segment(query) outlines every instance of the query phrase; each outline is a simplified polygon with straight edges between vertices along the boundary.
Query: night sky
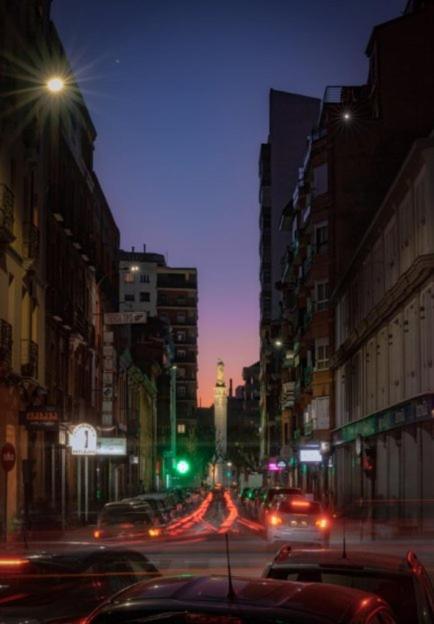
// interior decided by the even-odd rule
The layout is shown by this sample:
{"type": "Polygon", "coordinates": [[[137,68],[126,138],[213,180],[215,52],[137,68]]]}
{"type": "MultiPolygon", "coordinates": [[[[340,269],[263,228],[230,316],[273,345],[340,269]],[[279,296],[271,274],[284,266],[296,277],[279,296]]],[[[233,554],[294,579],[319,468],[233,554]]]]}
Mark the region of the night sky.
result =
{"type": "Polygon", "coordinates": [[[367,79],[367,65],[364,51],[373,25],[400,15],[406,0],[54,0],[52,13],[82,89],[98,133],[94,164],[120,229],[123,248],[136,247],[167,254],[172,266],[197,266],[199,273],[199,395],[204,406],[211,403],[217,357],[225,360],[227,375],[239,384],[242,367],[258,360],[259,287],[258,276],[258,187],[257,164],[260,143],[267,140],[269,88],[273,88],[321,97],[326,85],[357,84],[367,79]]]}

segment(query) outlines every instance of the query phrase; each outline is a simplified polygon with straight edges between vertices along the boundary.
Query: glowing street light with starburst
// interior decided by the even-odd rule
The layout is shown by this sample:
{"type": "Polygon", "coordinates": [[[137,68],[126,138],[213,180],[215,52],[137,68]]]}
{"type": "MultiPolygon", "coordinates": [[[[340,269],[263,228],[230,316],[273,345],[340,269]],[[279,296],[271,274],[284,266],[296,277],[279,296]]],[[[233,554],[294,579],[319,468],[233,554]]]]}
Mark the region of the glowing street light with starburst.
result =
{"type": "Polygon", "coordinates": [[[50,93],[57,94],[63,91],[65,87],[65,83],[63,79],[61,77],[57,76],[53,76],[47,80],[46,85],[47,88],[50,93]]]}

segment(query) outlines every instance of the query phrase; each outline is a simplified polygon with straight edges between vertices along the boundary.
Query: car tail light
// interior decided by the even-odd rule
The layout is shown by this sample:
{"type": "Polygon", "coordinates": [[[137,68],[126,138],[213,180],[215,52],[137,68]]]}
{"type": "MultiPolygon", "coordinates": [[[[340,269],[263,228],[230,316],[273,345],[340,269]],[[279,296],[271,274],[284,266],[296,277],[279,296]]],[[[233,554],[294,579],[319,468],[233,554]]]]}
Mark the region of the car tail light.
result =
{"type": "Polygon", "coordinates": [[[153,527],[155,528],[150,528],[148,531],[149,536],[152,537],[159,537],[161,534],[161,529],[159,528],[157,528],[153,527]]]}
{"type": "Polygon", "coordinates": [[[330,528],[330,523],[329,519],[325,517],[320,517],[322,518],[318,518],[315,522],[316,527],[323,530],[330,528]]]}
{"type": "Polygon", "coordinates": [[[269,524],[270,524],[273,526],[277,526],[281,524],[282,524],[282,519],[279,515],[275,514],[271,514],[268,519],[269,524]]]}
{"type": "Polygon", "coordinates": [[[15,558],[1,558],[0,561],[0,567],[6,568],[9,569],[15,569],[29,563],[29,559],[15,558]]]}
{"type": "Polygon", "coordinates": [[[95,531],[94,529],[93,535],[94,539],[100,539],[102,536],[102,531],[98,529],[96,529],[95,531]]]}
{"type": "Polygon", "coordinates": [[[292,501],[291,502],[291,506],[295,508],[302,509],[306,509],[310,507],[310,502],[305,500],[294,500],[292,501]]]}

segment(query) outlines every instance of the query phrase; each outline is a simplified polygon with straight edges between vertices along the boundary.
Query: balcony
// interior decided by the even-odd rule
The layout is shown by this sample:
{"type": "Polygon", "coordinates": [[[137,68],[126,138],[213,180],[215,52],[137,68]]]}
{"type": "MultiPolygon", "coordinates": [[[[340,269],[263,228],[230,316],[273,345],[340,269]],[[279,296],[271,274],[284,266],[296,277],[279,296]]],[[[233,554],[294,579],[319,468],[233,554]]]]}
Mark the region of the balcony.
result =
{"type": "Polygon", "coordinates": [[[174,320],[170,320],[170,325],[175,328],[182,327],[192,327],[197,325],[197,319],[193,318],[189,318],[179,319],[179,318],[174,320]]]}
{"type": "Polygon", "coordinates": [[[157,306],[163,308],[196,308],[197,304],[196,298],[190,297],[179,297],[175,299],[168,299],[159,297],[157,301],[157,306]]]}
{"type": "Polygon", "coordinates": [[[6,321],[0,318],[0,371],[9,370],[11,366],[12,360],[12,325],[6,321]]]}
{"type": "Polygon", "coordinates": [[[23,253],[24,257],[31,260],[35,260],[39,257],[40,241],[40,235],[39,228],[31,222],[25,222],[23,225],[23,253]]]}
{"type": "Polygon", "coordinates": [[[281,405],[282,409],[294,406],[295,398],[295,381],[289,381],[282,384],[281,401],[281,405]]]}
{"type": "Polygon", "coordinates": [[[38,378],[38,355],[39,353],[38,344],[33,341],[29,339],[21,339],[21,373],[23,377],[38,378]]]}
{"type": "Polygon", "coordinates": [[[196,275],[190,275],[188,280],[186,274],[159,274],[157,277],[157,282],[158,288],[177,289],[184,289],[188,290],[197,289],[197,282],[196,275]]]}
{"type": "Polygon", "coordinates": [[[5,184],[0,184],[0,244],[8,244],[14,241],[15,237],[13,233],[14,221],[14,195],[10,188],[5,184]]]}

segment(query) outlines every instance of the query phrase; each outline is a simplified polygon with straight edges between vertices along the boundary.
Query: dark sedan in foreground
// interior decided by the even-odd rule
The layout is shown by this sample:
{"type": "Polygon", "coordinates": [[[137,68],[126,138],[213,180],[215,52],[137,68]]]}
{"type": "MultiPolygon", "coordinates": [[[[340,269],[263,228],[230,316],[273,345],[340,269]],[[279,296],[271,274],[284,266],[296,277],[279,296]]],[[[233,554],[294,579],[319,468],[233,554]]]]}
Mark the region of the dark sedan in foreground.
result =
{"type": "Polygon", "coordinates": [[[92,547],[59,554],[42,552],[22,555],[0,554],[0,624],[35,624],[50,622],[77,623],[98,605],[121,590],[141,580],[159,576],[157,569],[147,558],[140,553],[124,549],[113,549],[92,547]]]}
{"type": "Polygon", "coordinates": [[[328,585],[294,583],[235,577],[230,586],[227,577],[190,577],[184,575],[140,583],[122,592],[97,609],[82,624],[163,624],[337,624],[394,624],[395,620],[387,604],[376,596],[355,590],[328,585]]]}
{"type": "Polygon", "coordinates": [[[354,552],[348,553],[337,550],[292,550],[290,546],[284,546],[277,554],[272,564],[267,567],[263,574],[264,578],[297,582],[322,583],[332,584],[342,587],[350,587],[374,593],[386,601],[391,607],[398,624],[434,624],[434,597],[432,585],[427,572],[414,554],[410,552],[405,558],[379,553],[354,552]]]}

